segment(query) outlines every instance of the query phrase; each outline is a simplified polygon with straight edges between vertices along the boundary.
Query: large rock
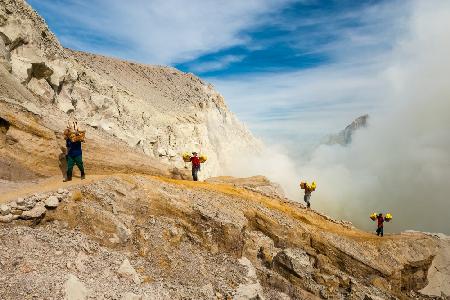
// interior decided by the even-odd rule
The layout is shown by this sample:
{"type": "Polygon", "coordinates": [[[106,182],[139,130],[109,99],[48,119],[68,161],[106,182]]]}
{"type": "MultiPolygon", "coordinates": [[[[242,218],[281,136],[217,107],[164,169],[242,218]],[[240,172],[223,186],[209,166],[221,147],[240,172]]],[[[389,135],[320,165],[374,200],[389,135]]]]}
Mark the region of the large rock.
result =
{"type": "Polygon", "coordinates": [[[39,79],[33,78],[29,81],[27,85],[28,89],[37,95],[49,100],[53,99],[54,95],[54,91],[52,88],[45,79],[37,80],[39,79]]]}
{"type": "Polygon", "coordinates": [[[135,270],[131,265],[128,259],[125,259],[117,271],[120,277],[130,280],[136,284],[140,284],[141,282],[139,276],[135,270]]]}
{"type": "Polygon", "coordinates": [[[441,296],[442,293],[450,297],[450,237],[445,237],[440,239],[440,243],[439,248],[437,254],[434,258],[431,266],[429,269],[427,277],[428,284],[420,291],[423,294],[431,296],[441,296]]]}
{"type": "Polygon", "coordinates": [[[5,43],[2,37],[0,35],[0,65],[3,65],[7,71],[11,72],[12,68],[10,61],[11,59],[10,54],[6,47],[5,43]]]}
{"type": "Polygon", "coordinates": [[[255,283],[253,284],[243,284],[239,285],[233,298],[233,300],[262,300],[264,299],[263,294],[263,290],[260,284],[259,283],[255,283]]]}
{"type": "Polygon", "coordinates": [[[40,218],[44,216],[46,212],[46,208],[42,205],[36,205],[35,207],[28,211],[24,211],[20,216],[21,219],[26,219],[24,220],[40,218]]]}
{"type": "Polygon", "coordinates": [[[10,214],[11,210],[11,209],[8,205],[4,204],[1,204],[0,207],[0,215],[3,216],[10,214]]]}
{"type": "Polygon", "coordinates": [[[58,207],[59,203],[59,199],[55,196],[51,196],[45,200],[45,207],[48,208],[53,209],[58,207]]]}
{"type": "Polygon", "coordinates": [[[84,300],[88,298],[89,292],[87,288],[85,286],[75,275],[69,274],[67,280],[64,285],[65,298],[63,299],[68,300],[84,300]]]}
{"type": "Polygon", "coordinates": [[[274,264],[277,266],[285,269],[299,277],[304,276],[304,274],[312,272],[313,267],[311,263],[310,259],[308,255],[304,250],[296,248],[290,249],[292,248],[287,248],[277,254],[274,259],[274,264]]]}
{"type": "Polygon", "coordinates": [[[19,217],[18,215],[10,214],[6,215],[1,215],[0,218],[0,223],[9,223],[13,221],[14,220],[18,219],[19,217]]]}
{"type": "Polygon", "coordinates": [[[64,84],[61,88],[57,96],[56,97],[56,103],[58,108],[65,113],[70,113],[68,112],[74,111],[75,107],[73,106],[72,99],[70,93],[70,87],[66,84],[64,84]]]}

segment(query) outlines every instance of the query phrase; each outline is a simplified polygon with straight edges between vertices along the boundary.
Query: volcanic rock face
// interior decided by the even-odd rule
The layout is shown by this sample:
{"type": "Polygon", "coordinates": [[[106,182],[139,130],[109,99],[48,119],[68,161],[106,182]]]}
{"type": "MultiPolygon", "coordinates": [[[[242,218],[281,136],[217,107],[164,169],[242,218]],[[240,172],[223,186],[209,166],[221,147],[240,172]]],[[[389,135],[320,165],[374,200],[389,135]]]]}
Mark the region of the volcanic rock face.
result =
{"type": "Polygon", "coordinates": [[[178,167],[184,166],[179,153],[187,151],[201,151],[208,155],[208,167],[201,173],[203,177],[225,172],[231,165],[231,159],[234,153],[254,154],[261,150],[261,145],[228,109],[222,96],[215,91],[211,85],[205,83],[193,75],[181,72],[173,68],[142,65],[96,55],[72,51],[62,47],[43,21],[27,4],[20,0],[3,0],[0,10],[0,63],[36,97],[26,97],[20,101],[21,106],[29,108],[35,106],[40,109],[31,111],[47,118],[53,118],[57,109],[58,123],[62,125],[71,117],[88,126],[103,131],[146,154],[178,167]]]}
{"type": "Polygon", "coordinates": [[[407,299],[427,299],[432,296],[443,299],[448,291],[450,275],[448,269],[449,237],[412,232],[393,235],[387,234],[384,238],[346,226],[282,198],[262,195],[260,191],[246,188],[250,185],[257,186],[261,184],[261,178],[242,178],[243,186],[220,179],[207,183],[176,180],[158,176],[117,174],[105,176],[92,176],[84,182],[79,181],[68,185],[57,179],[48,179],[0,197],[3,212],[17,217],[0,226],[0,260],[2,268],[0,292],[7,299],[23,299],[24,295],[33,295],[39,299],[81,297],[72,299],[117,299],[131,297],[138,299],[407,299]],[[58,203],[52,208],[43,205],[51,199],[57,199],[58,203]],[[38,209],[40,214],[29,213],[38,209]]]}
{"type": "Polygon", "coordinates": [[[343,130],[338,133],[339,134],[332,135],[327,138],[326,144],[332,145],[334,144],[338,144],[344,146],[350,144],[352,140],[352,136],[354,133],[356,131],[367,126],[367,121],[369,117],[369,115],[364,115],[357,118],[343,130]]]}

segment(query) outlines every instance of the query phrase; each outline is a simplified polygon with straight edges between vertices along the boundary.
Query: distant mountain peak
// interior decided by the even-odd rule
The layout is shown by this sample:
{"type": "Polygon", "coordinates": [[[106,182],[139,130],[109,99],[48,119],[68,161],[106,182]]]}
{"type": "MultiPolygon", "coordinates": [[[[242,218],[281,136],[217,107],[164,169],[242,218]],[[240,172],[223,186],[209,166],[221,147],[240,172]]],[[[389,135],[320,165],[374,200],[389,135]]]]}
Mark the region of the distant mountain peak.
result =
{"type": "Polygon", "coordinates": [[[367,121],[370,115],[366,114],[357,118],[343,130],[336,134],[330,135],[327,139],[326,144],[330,145],[339,144],[343,146],[345,146],[351,143],[352,141],[352,137],[355,131],[359,130],[359,129],[367,127],[367,121]]]}

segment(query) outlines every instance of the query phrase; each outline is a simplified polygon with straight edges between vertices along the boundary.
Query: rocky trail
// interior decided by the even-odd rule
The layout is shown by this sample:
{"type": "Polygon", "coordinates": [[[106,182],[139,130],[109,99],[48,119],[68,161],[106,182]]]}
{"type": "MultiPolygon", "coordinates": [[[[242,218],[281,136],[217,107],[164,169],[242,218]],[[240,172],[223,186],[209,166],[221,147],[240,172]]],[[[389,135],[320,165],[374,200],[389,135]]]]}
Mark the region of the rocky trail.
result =
{"type": "Polygon", "coordinates": [[[367,299],[408,298],[427,299],[419,290],[424,288],[430,294],[445,290],[448,277],[448,238],[415,232],[388,235],[381,239],[370,233],[354,229],[350,223],[335,220],[276,195],[277,187],[261,177],[238,179],[226,177],[212,179],[208,182],[195,182],[142,174],[115,174],[111,175],[93,175],[83,181],[78,179],[70,183],[63,183],[60,178],[49,178],[22,191],[2,197],[2,221],[7,223],[0,227],[2,247],[1,258],[2,266],[8,276],[3,275],[4,284],[0,287],[2,294],[11,295],[11,299],[24,299],[16,295],[35,295],[40,299],[77,299],[71,286],[75,286],[91,299],[130,299],[132,294],[139,299],[300,299],[333,298],[367,299]],[[6,220],[5,212],[17,217],[6,220]],[[5,199],[16,196],[17,200],[10,202],[5,199]],[[439,264],[433,271],[429,272],[432,264],[439,264]],[[52,288],[48,290],[48,282],[52,282],[52,288]]]}
{"type": "Polygon", "coordinates": [[[40,193],[44,193],[57,190],[60,188],[68,188],[82,185],[89,184],[102,178],[106,177],[108,175],[91,175],[82,181],[79,177],[74,177],[72,182],[62,182],[61,176],[55,176],[48,178],[38,180],[34,180],[29,182],[13,183],[8,183],[4,182],[2,188],[2,193],[0,196],[0,203],[3,203],[22,197],[22,198],[33,194],[40,193]]]}

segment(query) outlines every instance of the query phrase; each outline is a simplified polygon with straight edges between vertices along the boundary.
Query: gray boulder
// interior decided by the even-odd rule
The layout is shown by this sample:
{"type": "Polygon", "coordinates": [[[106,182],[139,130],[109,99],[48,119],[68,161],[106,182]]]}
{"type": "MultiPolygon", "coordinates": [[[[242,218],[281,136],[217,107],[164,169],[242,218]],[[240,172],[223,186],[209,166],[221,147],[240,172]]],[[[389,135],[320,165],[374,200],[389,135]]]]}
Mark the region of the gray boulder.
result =
{"type": "Polygon", "coordinates": [[[19,216],[11,214],[7,214],[9,215],[3,215],[5,216],[1,215],[0,218],[0,223],[9,223],[13,221],[14,220],[18,219],[19,216]]]}
{"type": "Polygon", "coordinates": [[[277,254],[274,259],[274,264],[278,267],[284,268],[285,269],[299,277],[303,277],[305,273],[310,273],[313,269],[310,259],[308,255],[304,250],[296,248],[287,248],[277,254]]]}
{"type": "Polygon", "coordinates": [[[45,207],[48,208],[53,209],[58,207],[59,203],[59,199],[55,196],[51,196],[45,200],[45,207]]]}
{"type": "Polygon", "coordinates": [[[0,215],[3,216],[10,214],[11,209],[10,208],[9,206],[5,204],[1,204],[0,207],[0,215]]]}
{"type": "Polygon", "coordinates": [[[40,205],[36,205],[34,208],[28,211],[24,211],[20,216],[21,219],[26,219],[24,220],[40,218],[44,216],[46,212],[46,208],[44,206],[40,205]]]}

